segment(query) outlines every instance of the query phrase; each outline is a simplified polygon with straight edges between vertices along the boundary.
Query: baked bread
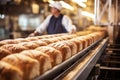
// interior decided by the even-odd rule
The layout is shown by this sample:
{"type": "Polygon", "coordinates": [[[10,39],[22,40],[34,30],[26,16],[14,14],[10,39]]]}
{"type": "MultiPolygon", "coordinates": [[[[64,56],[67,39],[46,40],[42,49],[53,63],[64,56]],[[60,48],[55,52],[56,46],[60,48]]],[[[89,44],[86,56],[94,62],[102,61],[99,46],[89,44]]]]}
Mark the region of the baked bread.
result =
{"type": "Polygon", "coordinates": [[[81,51],[82,49],[83,51],[83,45],[82,41],[81,41],[76,38],[72,39],[69,40],[77,45],[77,52],[81,51]]]}
{"type": "Polygon", "coordinates": [[[17,44],[18,42],[19,41],[15,41],[11,39],[6,39],[8,40],[4,40],[0,41],[0,46],[2,46],[8,44],[17,44]]]}
{"type": "Polygon", "coordinates": [[[79,37],[75,38],[80,42],[81,42],[82,46],[83,44],[83,49],[85,49],[88,45],[88,40],[86,39],[81,36],[82,37],[79,37]]]}
{"type": "Polygon", "coordinates": [[[0,62],[0,80],[24,80],[22,78],[23,74],[21,70],[16,67],[15,67],[8,63],[1,61],[0,62]]]}
{"type": "Polygon", "coordinates": [[[41,36],[37,36],[38,39],[42,39],[51,38],[55,36],[53,35],[43,35],[41,36]]]}
{"type": "Polygon", "coordinates": [[[90,45],[90,41],[88,37],[86,36],[81,36],[83,37],[78,37],[80,41],[81,40],[83,42],[84,48],[88,47],[90,45]]]}
{"type": "Polygon", "coordinates": [[[71,57],[72,53],[71,55],[71,51],[70,47],[65,44],[66,43],[61,42],[57,42],[57,43],[50,44],[49,46],[50,46],[58,50],[62,53],[63,61],[71,57]]]}
{"type": "Polygon", "coordinates": [[[55,41],[53,41],[50,39],[41,39],[41,41],[46,42],[48,44],[50,44],[54,42],[55,41]]]}
{"type": "Polygon", "coordinates": [[[39,38],[35,37],[28,37],[24,39],[27,39],[25,40],[34,41],[39,40],[39,38]]]}
{"type": "Polygon", "coordinates": [[[64,40],[68,40],[67,36],[61,36],[60,39],[61,37],[62,41],[64,40]]]}
{"type": "Polygon", "coordinates": [[[94,38],[92,36],[88,35],[86,36],[89,40],[89,45],[90,45],[94,42],[94,38]]]}
{"type": "Polygon", "coordinates": [[[35,59],[39,62],[40,66],[39,68],[40,70],[40,74],[42,74],[48,70],[52,68],[52,63],[51,65],[50,57],[42,52],[37,50],[27,50],[20,53],[20,54],[28,56],[35,59]]]}
{"type": "Polygon", "coordinates": [[[7,56],[0,61],[3,61],[12,65],[20,69],[23,73],[23,80],[32,80],[36,77],[39,76],[39,62],[36,60],[24,55],[20,54],[14,54],[7,56]]]}
{"type": "Polygon", "coordinates": [[[49,38],[49,40],[53,42],[53,43],[61,41],[58,39],[60,38],[55,37],[53,38],[49,38]]]}
{"type": "Polygon", "coordinates": [[[55,37],[60,41],[63,41],[63,38],[59,37],[55,37]]]}
{"type": "Polygon", "coordinates": [[[24,38],[18,38],[13,40],[16,41],[20,43],[21,42],[27,42],[31,41],[24,38]]]}
{"type": "Polygon", "coordinates": [[[32,42],[22,42],[24,43],[20,43],[17,45],[21,45],[28,48],[29,49],[34,49],[40,46],[32,42]]]}
{"type": "Polygon", "coordinates": [[[9,45],[5,45],[0,48],[3,48],[7,50],[12,53],[18,53],[24,50],[25,50],[29,49],[21,45],[15,44],[7,44],[9,45]]]}
{"type": "Polygon", "coordinates": [[[40,47],[41,46],[46,46],[47,44],[47,43],[40,40],[36,40],[38,41],[31,41],[36,44],[40,47]]]}
{"type": "Polygon", "coordinates": [[[2,45],[4,46],[0,47],[0,59],[1,59],[6,56],[10,54],[18,53],[24,50],[28,50],[29,49],[21,45],[15,44],[8,44],[6,45],[2,45]]]}
{"type": "Polygon", "coordinates": [[[76,54],[77,52],[77,45],[73,42],[69,40],[65,41],[61,41],[64,43],[68,46],[70,47],[72,55],[76,54]]]}
{"type": "Polygon", "coordinates": [[[52,66],[54,66],[61,63],[62,61],[62,56],[61,52],[49,46],[41,46],[43,47],[39,47],[35,49],[38,50],[48,55],[49,56],[51,60],[52,66]]]}
{"type": "Polygon", "coordinates": [[[10,51],[3,48],[0,48],[0,60],[6,56],[12,54],[10,51]]]}

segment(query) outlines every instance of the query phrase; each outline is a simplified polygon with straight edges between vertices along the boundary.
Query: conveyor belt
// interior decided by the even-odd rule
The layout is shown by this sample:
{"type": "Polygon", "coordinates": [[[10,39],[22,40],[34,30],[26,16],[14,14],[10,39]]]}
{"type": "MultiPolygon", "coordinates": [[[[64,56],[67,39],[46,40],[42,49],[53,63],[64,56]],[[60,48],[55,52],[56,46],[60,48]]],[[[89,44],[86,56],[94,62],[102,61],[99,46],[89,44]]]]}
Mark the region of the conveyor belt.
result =
{"type": "Polygon", "coordinates": [[[48,71],[39,77],[38,77],[34,80],[52,80],[53,79],[60,74],[66,70],[74,63],[78,60],[84,55],[88,52],[96,45],[104,38],[102,38],[100,39],[88,47],[78,53],[67,60],[60,64],[56,66],[52,69],[48,71]]]}
{"type": "Polygon", "coordinates": [[[104,39],[106,40],[102,40],[104,41],[97,47],[98,48],[92,51],[88,52],[88,55],[86,55],[81,58],[74,64],[68,69],[63,73],[54,79],[55,80],[68,80],[66,79],[71,80],[85,80],[88,76],[90,72],[94,66],[101,55],[102,51],[104,51],[105,48],[107,44],[108,38],[104,39]]]}

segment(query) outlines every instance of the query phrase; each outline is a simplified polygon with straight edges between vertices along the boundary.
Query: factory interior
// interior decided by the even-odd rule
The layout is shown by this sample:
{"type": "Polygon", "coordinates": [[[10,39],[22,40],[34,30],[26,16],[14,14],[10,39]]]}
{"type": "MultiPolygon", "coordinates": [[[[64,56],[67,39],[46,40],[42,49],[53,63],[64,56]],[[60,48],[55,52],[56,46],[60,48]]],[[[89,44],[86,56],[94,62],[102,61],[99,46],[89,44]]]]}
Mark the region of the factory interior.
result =
{"type": "Polygon", "coordinates": [[[0,0],[0,80],[120,80],[120,15],[119,17],[120,11],[120,0],[0,0]]]}

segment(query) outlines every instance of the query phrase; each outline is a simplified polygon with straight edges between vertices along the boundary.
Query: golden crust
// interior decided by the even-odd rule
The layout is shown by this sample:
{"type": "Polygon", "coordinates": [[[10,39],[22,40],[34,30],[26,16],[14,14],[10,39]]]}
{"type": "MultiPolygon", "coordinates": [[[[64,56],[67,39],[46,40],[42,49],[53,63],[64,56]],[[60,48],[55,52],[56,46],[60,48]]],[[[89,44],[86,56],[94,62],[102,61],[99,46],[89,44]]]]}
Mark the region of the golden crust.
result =
{"type": "Polygon", "coordinates": [[[61,63],[63,58],[62,59],[62,55],[61,52],[49,46],[42,46],[44,47],[39,47],[35,50],[38,50],[48,55],[51,59],[52,66],[54,66],[61,63]]]}
{"type": "Polygon", "coordinates": [[[55,43],[48,45],[58,50],[62,53],[63,61],[71,57],[72,53],[71,55],[71,50],[69,46],[68,47],[65,43],[59,42],[55,43]]]}
{"type": "Polygon", "coordinates": [[[20,54],[28,56],[37,60],[38,60],[38,61],[40,65],[39,69],[40,67],[40,74],[42,74],[48,70],[52,68],[52,65],[50,61],[50,57],[44,53],[37,50],[27,50],[20,53],[20,54]]]}
{"type": "Polygon", "coordinates": [[[38,76],[39,74],[39,62],[36,60],[21,54],[14,54],[7,56],[1,60],[12,65],[20,69],[23,73],[23,80],[30,80],[38,76]]]}
{"type": "Polygon", "coordinates": [[[40,46],[32,42],[22,42],[24,43],[20,43],[17,45],[21,45],[29,49],[34,49],[40,46]]]}
{"type": "Polygon", "coordinates": [[[21,45],[15,44],[6,44],[8,45],[3,45],[1,48],[8,50],[11,54],[14,53],[18,53],[24,50],[25,50],[29,49],[21,45]]]}
{"type": "Polygon", "coordinates": [[[0,80],[24,80],[22,78],[23,74],[21,70],[16,67],[12,66],[12,65],[2,61],[0,61],[0,80]]]}

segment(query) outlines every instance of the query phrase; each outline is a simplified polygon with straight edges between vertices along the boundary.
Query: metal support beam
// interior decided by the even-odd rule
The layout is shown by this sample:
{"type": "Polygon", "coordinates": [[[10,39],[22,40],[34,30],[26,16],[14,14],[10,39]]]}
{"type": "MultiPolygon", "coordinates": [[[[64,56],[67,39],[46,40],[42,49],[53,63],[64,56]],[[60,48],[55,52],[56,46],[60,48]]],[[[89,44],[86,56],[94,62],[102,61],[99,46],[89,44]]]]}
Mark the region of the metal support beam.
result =
{"type": "Polygon", "coordinates": [[[106,1],[105,5],[101,8],[100,7],[100,0],[95,0],[94,5],[95,5],[94,8],[94,16],[95,14],[94,23],[96,25],[100,25],[102,18],[106,10],[107,12],[108,10],[108,23],[111,24],[110,19],[111,21],[111,14],[112,16],[111,10],[112,6],[111,8],[112,4],[112,0],[106,0],[106,1]],[[100,9],[101,9],[101,10],[100,11],[100,9]]]}
{"type": "Polygon", "coordinates": [[[116,41],[119,36],[118,35],[119,31],[118,22],[118,0],[115,0],[115,20],[113,32],[114,36],[113,37],[113,43],[116,44],[116,41]]]}
{"type": "Polygon", "coordinates": [[[110,26],[112,22],[111,21],[111,16],[112,14],[111,13],[112,9],[111,11],[112,7],[112,0],[107,0],[109,1],[108,12],[108,16],[109,26],[110,26]]]}
{"type": "Polygon", "coordinates": [[[107,0],[105,5],[104,5],[103,9],[100,14],[99,20],[100,22],[104,14],[108,7],[109,3],[110,0],[107,0]]]}
{"type": "Polygon", "coordinates": [[[95,0],[94,3],[94,13],[95,17],[94,20],[94,24],[97,25],[99,24],[99,16],[100,4],[100,0],[95,0]]]}
{"type": "Polygon", "coordinates": [[[111,70],[120,71],[120,68],[112,67],[101,66],[100,69],[107,70],[111,70]]]}

